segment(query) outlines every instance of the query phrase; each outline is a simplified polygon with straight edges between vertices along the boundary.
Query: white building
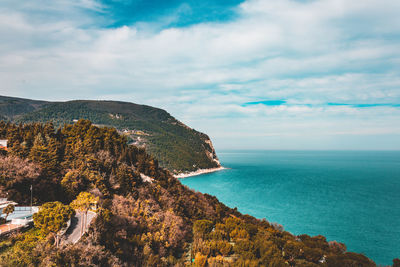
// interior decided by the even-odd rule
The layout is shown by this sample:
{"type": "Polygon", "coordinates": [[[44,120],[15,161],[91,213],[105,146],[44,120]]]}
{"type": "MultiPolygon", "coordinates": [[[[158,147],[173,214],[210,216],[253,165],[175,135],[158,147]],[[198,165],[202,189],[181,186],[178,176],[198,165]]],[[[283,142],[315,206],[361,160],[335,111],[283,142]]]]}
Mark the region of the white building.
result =
{"type": "Polygon", "coordinates": [[[0,149],[2,147],[7,148],[8,140],[4,139],[0,139],[0,149]]]}
{"type": "Polygon", "coordinates": [[[18,203],[11,201],[10,201],[5,198],[0,198],[0,217],[4,218],[7,214],[3,214],[3,209],[9,205],[11,204],[15,206],[14,208],[14,212],[8,215],[7,219],[12,222],[10,224],[26,225],[28,223],[33,221],[33,217],[32,219],[33,214],[38,212],[39,211],[39,207],[35,206],[32,207],[28,206],[16,206],[18,203]]]}
{"type": "MultiPolygon", "coordinates": [[[[8,215],[6,224],[0,224],[0,235],[8,234],[23,228],[28,227],[32,224],[33,220],[33,214],[39,212],[39,207],[33,206],[35,207],[24,206],[26,207],[17,206],[19,207],[15,207],[14,212],[8,215]]],[[[11,204],[15,206],[18,203],[10,201],[5,198],[0,198],[0,217],[5,218],[6,214],[1,214],[4,208],[11,204]]]]}

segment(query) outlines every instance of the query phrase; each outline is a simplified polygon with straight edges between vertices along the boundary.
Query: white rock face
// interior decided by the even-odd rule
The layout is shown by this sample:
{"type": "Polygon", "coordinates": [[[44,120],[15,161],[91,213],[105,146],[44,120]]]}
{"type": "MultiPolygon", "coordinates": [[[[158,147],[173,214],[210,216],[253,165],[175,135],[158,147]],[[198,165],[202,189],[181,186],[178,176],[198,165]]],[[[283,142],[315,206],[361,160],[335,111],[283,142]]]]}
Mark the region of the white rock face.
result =
{"type": "Polygon", "coordinates": [[[218,166],[222,166],[220,164],[220,162],[217,156],[211,140],[210,139],[206,139],[205,142],[210,147],[211,151],[207,149],[206,150],[206,154],[209,159],[212,160],[218,164],[218,166]]]}
{"type": "Polygon", "coordinates": [[[147,182],[152,183],[154,179],[142,173],[140,173],[140,175],[142,179],[143,182],[147,182]]]}

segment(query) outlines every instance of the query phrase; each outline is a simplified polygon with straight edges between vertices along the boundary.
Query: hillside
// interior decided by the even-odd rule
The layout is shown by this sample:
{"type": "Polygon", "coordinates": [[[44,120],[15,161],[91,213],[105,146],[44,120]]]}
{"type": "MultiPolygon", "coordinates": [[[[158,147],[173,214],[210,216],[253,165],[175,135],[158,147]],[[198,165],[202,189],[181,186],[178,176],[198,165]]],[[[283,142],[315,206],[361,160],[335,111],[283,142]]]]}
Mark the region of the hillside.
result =
{"type": "Polygon", "coordinates": [[[347,252],[344,244],[333,241],[328,242],[324,236],[293,235],[283,230],[282,226],[239,213],[236,209],[228,208],[212,196],[193,191],[184,186],[168,172],[158,166],[157,162],[143,150],[126,142],[126,137],[122,136],[113,128],[98,128],[89,121],[81,120],[72,125],[66,125],[57,131],[49,124],[34,123],[22,125],[0,122],[0,137],[9,139],[9,150],[0,154],[0,197],[6,197],[21,204],[29,204],[31,184],[34,192],[34,205],[42,205],[39,214],[34,216],[35,228],[6,238],[0,238],[0,266],[268,266],[272,267],[295,266],[309,267],[316,266],[334,267],[341,266],[376,266],[373,261],[360,254],[347,252]],[[63,223],[72,216],[77,200],[82,194],[97,200],[97,215],[89,230],[78,243],[57,245],[55,241],[60,238],[57,234],[63,223]]]}
{"type": "Polygon", "coordinates": [[[88,119],[97,125],[115,127],[119,132],[127,137],[130,143],[140,146],[144,146],[148,152],[158,160],[161,166],[175,173],[194,171],[200,169],[211,168],[220,166],[210,139],[207,135],[190,128],[177,120],[164,110],[148,106],[125,102],[111,101],[90,101],[82,100],[63,102],[49,102],[0,96],[0,119],[7,120],[18,123],[41,122],[52,122],[57,127],[82,119],[88,119]]]}
{"type": "Polygon", "coordinates": [[[49,102],[43,101],[39,101],[27,99],[18,98],[10,97],[0,96],[0,113],[1,119],[10,120],[15,119],[24,114],[35,111],[35,110],[39,109],[43,106],[49,102]]]}

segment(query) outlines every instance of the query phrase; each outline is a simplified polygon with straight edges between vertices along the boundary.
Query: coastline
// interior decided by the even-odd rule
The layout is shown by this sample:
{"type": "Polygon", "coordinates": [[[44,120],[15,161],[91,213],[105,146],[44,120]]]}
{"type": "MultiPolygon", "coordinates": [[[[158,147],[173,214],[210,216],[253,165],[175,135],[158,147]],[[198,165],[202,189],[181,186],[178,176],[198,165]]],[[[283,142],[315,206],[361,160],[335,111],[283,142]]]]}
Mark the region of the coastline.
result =
{"type": "Polygon", "coordinates": [[[189,177],[196,176],[208,173],[210,173],[223,170],[226,169],[228,169],[222,166],[220,167],[205,169],[200,169],[196,171],[184,173],[179,173],[181,174],[174,175],[174,177],[180,179],[189,177]]]}

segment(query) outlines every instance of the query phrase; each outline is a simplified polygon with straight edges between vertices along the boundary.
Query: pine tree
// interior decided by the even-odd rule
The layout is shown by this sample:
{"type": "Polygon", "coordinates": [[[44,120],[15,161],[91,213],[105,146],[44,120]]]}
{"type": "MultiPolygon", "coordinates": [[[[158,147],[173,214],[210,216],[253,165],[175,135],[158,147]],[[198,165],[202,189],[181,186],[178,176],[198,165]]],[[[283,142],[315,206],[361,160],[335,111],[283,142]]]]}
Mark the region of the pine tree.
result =
{"type": "Polygon", "coordinates": [[[38,134],[37,134],[35,138],[34,143],[30,152],[29,158],[34,161],[43,164],[46,160],[46,158],[48,153],[48,149],[45,143],[45,139],[44,139],[42,134],[40,133],[38,134]]]}
{"type": "Polygon", "coordinates": [[[55,138],[50,138],[48,139],[47,152],[47,157],[46,164],[45,168],[50,176],[55,176],[57,175],[59,171],[61,158],[60,149],[60,145],[55,138]]]}

